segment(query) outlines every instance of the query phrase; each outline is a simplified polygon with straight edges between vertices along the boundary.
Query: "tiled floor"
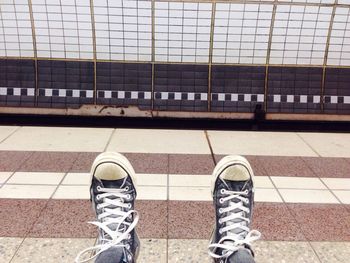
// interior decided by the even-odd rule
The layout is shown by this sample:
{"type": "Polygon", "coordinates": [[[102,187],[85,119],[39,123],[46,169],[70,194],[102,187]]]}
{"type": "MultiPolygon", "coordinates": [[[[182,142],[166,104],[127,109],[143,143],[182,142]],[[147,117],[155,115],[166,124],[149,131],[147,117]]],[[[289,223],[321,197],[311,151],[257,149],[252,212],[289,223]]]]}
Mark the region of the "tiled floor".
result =
{"type": "Polygon", "coordinates": [[[255,206],[253,216],[253,228],[262,232],[262,240],[255,244],[257,263],[291,262],[348,263],[350,256],[350,134],[246,132],[124,129],[105,129],[42,127],[0,127],[0,263],[38,262],[72,262],[78,251],[95,243],[97,229],[88,224],[94,217],[89,200],[90,168],[92,162],[99,153],[107,149],[124,153],[131,162],[137,173],[138,198],[135,205],[141,216],[137,228],[143,242],[139,262],[211,262],[206,250],[214,219],[214,213],[211,198],[211,174],[216,162],[225,154],[244,154],[252,164],[255,175],[255,206]]]}
{"type": "MultiPolygon", "coordinates": [[[[78,252],[85,248],[94,244],[95,239],[55,238],[0,238],[0,263],[19,263],[26,262],[30,263],[49,262],[56,263],[58,262],[69,263],[73,262],[78,252]]],[[[350,242],[315,242],[257,241],[254,246],[256,257],[256,262],[261,263],[279,263],[283,262],[304,263],[328,263],[347,262],[350,256],[350,242]]],[[[172,239],[168,240],[162,239],[142,239],[140,254],[138,260],[139,263],[148,263],[152,262],[163,263],[189,262],[198,263],[208,263],[212,262],[207,253],[208,240],[198,239],[172,239]]]]}

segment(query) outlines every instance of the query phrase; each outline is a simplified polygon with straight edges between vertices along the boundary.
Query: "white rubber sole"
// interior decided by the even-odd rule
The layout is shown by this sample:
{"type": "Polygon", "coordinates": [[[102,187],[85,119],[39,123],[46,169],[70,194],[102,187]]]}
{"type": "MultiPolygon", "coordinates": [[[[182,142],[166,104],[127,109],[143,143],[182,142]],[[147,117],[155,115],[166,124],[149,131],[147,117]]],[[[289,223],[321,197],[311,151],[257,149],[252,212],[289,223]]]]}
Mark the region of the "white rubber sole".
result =
{"type": "Polygon", "coordinates": [[[127,173],[130,176],[135,188],[136,188],[136,175],[134,170],[131,164],[127,158],[123,155],[119,153],[115,152],[103,152],[97,156],[92,165],[90,173],[91,179],[92,180],[95,171],[98,165],[103,164],[101,163],[106,163],[110,162],[111,163],[115,163],[121,166],[127,173]]]}
{"type": "Polygon", "coordinates": [[[253,187],[254,185],[254,174],[250,164],[249,163],[247,159],[242,156],[236,155],[228,155],[230,156],[226,156],[219,161],[215,167],[213,173],[212,181],[211,186],[211,191],[212,195],[213,195],[215,188],[215,183],[220,174],[229,166],[236,164],[239,164],[245,166],[248,170],[253,181],[253,187]]]}

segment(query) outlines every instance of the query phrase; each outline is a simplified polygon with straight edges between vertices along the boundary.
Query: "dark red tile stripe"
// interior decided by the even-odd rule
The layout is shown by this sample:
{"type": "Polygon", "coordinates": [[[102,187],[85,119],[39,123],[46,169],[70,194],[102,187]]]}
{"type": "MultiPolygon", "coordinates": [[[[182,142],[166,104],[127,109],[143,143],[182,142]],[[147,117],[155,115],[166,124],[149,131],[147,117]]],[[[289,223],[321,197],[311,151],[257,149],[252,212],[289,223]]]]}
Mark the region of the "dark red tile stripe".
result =
{"type": "MultiPolygon", "coordinates": [[[[304,204],[257,203],[254,209],[253,228],[261,231],[263,240],[292,241],[350,241],[350,206],[340,205],[304,204]]],[[[44,237],[48,238],[71,237],[96,237],[96,228],[86,223],[94,219],[90,202],[86,200],[24,200],[0,199],[0,236],[11,237],[44,237]]],[[[198,239],[208,239],[212,231],[214,219],[214,212],[211,202],[169,201],[137,201],[136,208],[140,214],[140,221],[138,227],[138,232],[142,238],[198,239]]]]}
{"type": "MultiPolygon", "coordinates": [[[[345,177],[350,178],[350,158],[298,157],[274,156],[246,156],[253,168],[256,176],[286,176],[309,177],[345,177]]],[[[62,172],[89,172],[92,162],[99,153],[97,152],[90,153],[78,152],[32,152],[0,151],[0,171],[23,171],[62,172]]],[[[183,174],[211,174],[215,164],[211,155],[201,154],[157,154],[135,153],[124,153],[130,161],[138,173],[183,174]]],[[[217,163],[223,156],[218,155],[214,157],[217,163]]]]}

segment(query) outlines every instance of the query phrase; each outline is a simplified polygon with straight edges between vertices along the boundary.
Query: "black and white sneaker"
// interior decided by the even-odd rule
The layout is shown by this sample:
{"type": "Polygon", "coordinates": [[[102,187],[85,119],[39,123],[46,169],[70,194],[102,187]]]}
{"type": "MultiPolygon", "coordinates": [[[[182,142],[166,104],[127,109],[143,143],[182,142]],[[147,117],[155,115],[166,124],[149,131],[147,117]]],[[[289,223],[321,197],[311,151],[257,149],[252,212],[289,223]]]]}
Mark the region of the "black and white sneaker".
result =
{"type": "Polygon", "coordinates": [[[96,245],[80,252],[74,261],[77,263],[87,262],[95,258],[95,262],[117,263],[121,262],[130,263],[136,262],[140,245],[140,241],[134,228],[137,224],[139,217],[138,213],[134,209],[134,202],[136,198],[135,179],[134,180],[135,173],[133,168],[127,158],[118,153],[110,152],[105,152],[96,157],[91,169],[91,186],[90,191],[92,204],[98,221],[89,223],[96,225],[99,229],[98,241],[96,245]],[[89,259],[84,259],[87,255],[89,259]]]}
{"type": "Polygon", "coordinates": [[[250,231],[250,223],[252,218],[252,214],[254,198],[253,171],[248,161],[243,156],[226,156],[214,167],[213,176],[212,193],[216,215],[216,221],[209,245],[209,255],[213,258],[215,263],[224,263],[229,262],[229,258],[240,249],[244,249],[249,251],[253,255],[251,246],[251,242],[259,239],[261,235],[259,231],[254,230],[250,231]]]}

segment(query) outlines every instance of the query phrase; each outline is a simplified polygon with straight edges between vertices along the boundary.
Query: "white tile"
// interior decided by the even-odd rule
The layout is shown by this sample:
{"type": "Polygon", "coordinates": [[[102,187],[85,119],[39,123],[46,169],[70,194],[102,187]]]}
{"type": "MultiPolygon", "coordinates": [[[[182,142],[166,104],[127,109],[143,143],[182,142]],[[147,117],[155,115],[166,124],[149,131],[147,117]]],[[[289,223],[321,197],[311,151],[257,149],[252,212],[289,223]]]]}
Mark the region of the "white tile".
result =
{"type": "Polygon", "coordinates": [[[318,154],[323,157],[350,157],[350,133],[298,133],[318,154]]]}
{"type": "Polygon", "coordinates": [[[339,199],[343,204],[350,204],[350,191],[340,190],[334,190],[333,192],[339,199]]]}
{"type": "Polygon", "coordinates": [[[91,177],[89,173],[68,173],[65,177],[62,183],[62,184],[67,185],[90,185],[91,179],[91,177]]]}
{"type": "Polygon", "coordinates": [[[0,141],[4,140],[6,138],[19,128],[18,126],[0,126],[0,141]]]}
{"type": "Polygon", "coordinates": [[[4,183],[13,173],[11,172],[0,172],[0,184],[4,183]]]}
{"type": "Polygon", "coordinates": [[[316,178],[306,177],[287,177],[271,176],[272,181],[273,181],[277,188],[285,188],[304,189],[327,189],[320,179],[316,178]]]}
{"type": "Polygon", "coordinates": [[[153,153],[169,153],[210,154],[210,150],[204,133],[203,131],[173,130],[138,129],[117,129],[112,138],[110,143],[107,148],[109,151],[113,151],[117,150],[121,152],[153,153]]]}
{"type": "Polygon", "coordinates": [[[267,176],[255,176],[254,179],[254,184],[255,188],[274,188],[274,186],[271,181],[269,177],[267,176]]]}
{"type": "Polygon", "coordinates": [[[283,202],[277,191],[278,190],[273,189],[257,188],[256,187],[254,198],[255,202],[283,202]]]}
{"type": "Polygon", "coordinates": [[[19,199],[23,198],[32,199],[49,199],[53,193],[56,188],[56,186],[52,186],[32,185],[4,185],[0,190],[0,198],[10,198],[19,199]]]}
{"type": "Polygon", "coordinates": [[[10,184],[34,184],[38,185],[45,184],[54,185],[58,185],[61,181],[65,173],[34,172],[16,172],[10,179],[7,183],[10,184]]]}
{"type": "Polygon", "coordinates": [[[321,178],[321,179],[330,189],[341,190],[350,190],[350,178],[321,178]]]}
{"type": "Polygon", "coordinates": [[[290,203],[339,203],[329,190],[312,190],[290,189],[281,189],[279,190],[285,202],[290,203]]]}
{"type": "Polygon", "coordinates": [[[23,127],[17,131],[2,143],[0,145],[0,150],[9,150],[32,151],[57,151],[80,152],[98,152],[103,151],[112,133],[113,129],[91,128],[76,128],[54,127],[23,127]]]}
{"type": "Polygon", "coordinates": [[[165,187],[144,186],[143,186],[137,188],[137,199],[140,200],[167,200],[167,188],[165,187]]]}
{"type": "Polygon", "coordinates": [[[208,131],[210,141],[215,154],[228,154],[251,155],[287,156],[318,156],[297,134],[289,132],[252,132],[230,131],[208,131]]]}
{"type": "Polygon", "coordinates": [[[211,191],[209,187],[170,187],[169,190],[169,199],[172,200],[195,201],[212,201],[211,191]]]}
{"type": "Polygon", "coordinates": [[[60,186],[59,186],[53,197],[53,199],[89,199],[90,197],[90,195],[89,190],[90,186],[86,186],[68,185],[62,185],[60,186]]]}
{"type": "Polygon", "coordinates": [[[167,186],[167,175],[165,174],[136,174],[136,185],[139,186],[167,186]]]}
{"type": "Polygon", "coordinates": [[[169,177],[169,186],[180,186],[189,187],[193,186],[198,187],[211,187],[211,181],[214,177],[210,175],[192,175],[174,174],[170,174],[169,177]]]}

